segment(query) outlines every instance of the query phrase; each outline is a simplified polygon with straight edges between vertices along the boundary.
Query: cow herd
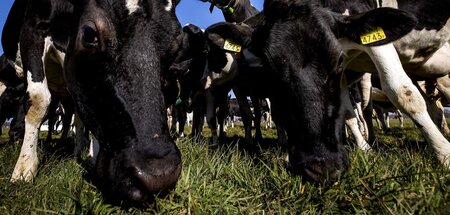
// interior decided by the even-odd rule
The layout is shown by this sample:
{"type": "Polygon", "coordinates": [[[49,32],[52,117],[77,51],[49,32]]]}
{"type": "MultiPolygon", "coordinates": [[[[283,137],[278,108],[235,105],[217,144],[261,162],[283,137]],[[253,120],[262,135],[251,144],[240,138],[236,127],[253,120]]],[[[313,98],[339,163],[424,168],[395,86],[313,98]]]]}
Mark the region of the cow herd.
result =
{"type": "MultiPolygon", "coordinates": [[[[181,27],[175,13],[179,0],[15,0],[3,29],[2,42],[5,52],[1,59],[0,90],[1,119],[15,117],[9,134],[15,140],[23,141],[19,157],[11,177],[12,183],[19,180],[32,181],[38,170],[37,144],[40,125],[52,111],[55,103],[60,102],[71,116],[74,111],[88,131],[97,139],[100,146],[93,171],[101,191],[115,199],[141,203],[150,202],[154,194],[175,187],[182,170],[182,156],[176,145],[167,120],[167,111],[170,106],[171,115],[178,120],[182,133],[188,108],[193,110],[192,135],[201,135],[204,115],[212,133],[210,141],[214,144],[221,141],[229,90],[235,91],[245,129],[245,144],[250,147],[254,144],[251,134],[252,120],[259,126],[261,115],[253,117],[247,98],[249,96],[257,114],[260,99],[268,97],[274,122],[277,127],[279,141],[286,145],[292,172],[312,181],[337,180],[349,169],[348,154],[344,147],[346,125],[350,127],[360,149],[369,150],[375,136],[372,130],[371,73],[379,79],[380,89],[393,105],[411,118],[433,149],[443,166],[450,166],[450,144],[428,114],[429,98],[418,87],[417,81],[425,80],[448,98],[447,87],[440,79],[448,78],[450,49],[450,2],[445,0],[411,2],[404,0],[308,0],[265,0],[263,10],[259,12],[246,0],[200,0],[221,9],[226,21],[214,24],[203,30],[193,24],[181,27]]],[[[256,138],[262,138],[261,131],[256,130],[256,138]]]]}

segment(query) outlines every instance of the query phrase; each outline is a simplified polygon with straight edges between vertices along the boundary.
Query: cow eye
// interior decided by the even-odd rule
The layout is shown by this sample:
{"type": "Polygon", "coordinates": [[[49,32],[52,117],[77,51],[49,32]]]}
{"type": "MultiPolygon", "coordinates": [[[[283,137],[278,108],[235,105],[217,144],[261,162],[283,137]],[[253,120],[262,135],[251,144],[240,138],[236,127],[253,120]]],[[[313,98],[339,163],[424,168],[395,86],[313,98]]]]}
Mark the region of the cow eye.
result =
{"type": "Polygon", "coordinates": [[[88,25],[84,25],[82,28],[82,44],[85,48],[90,49],[94,48],[98,48],[99,44],[99,41],[98,34],[95,27],[88,25]]]}

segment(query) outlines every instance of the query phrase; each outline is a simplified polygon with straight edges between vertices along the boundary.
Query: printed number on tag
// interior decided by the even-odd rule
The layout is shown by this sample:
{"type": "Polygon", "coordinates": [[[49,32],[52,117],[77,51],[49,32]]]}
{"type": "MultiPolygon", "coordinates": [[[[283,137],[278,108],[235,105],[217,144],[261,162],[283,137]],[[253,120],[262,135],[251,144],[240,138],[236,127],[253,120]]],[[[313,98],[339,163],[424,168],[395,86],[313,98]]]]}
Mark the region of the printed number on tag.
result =
{"type": "Polygon", "coordinates": [[[372,31],[360,36],[361,42],[363,44],[368,44],[376,42],[383,40],[387,38],[382,28],[380,26],[372,31]]]}
{"type": "Polygon", "coordinates": [[[222,47],[226,50],[236,52],[240,52],[241,50],[241,46],[239,44],[235,43],[232,41],[227,39],[226,41],[225,39],[224,47],[222,47]]]}

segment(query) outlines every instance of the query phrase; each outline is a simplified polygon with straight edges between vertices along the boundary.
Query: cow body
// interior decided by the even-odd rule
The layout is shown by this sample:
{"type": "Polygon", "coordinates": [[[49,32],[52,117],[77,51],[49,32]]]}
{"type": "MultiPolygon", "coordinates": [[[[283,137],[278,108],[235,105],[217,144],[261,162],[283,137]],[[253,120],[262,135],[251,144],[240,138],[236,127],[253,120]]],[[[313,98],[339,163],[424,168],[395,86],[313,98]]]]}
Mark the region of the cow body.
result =
{"type": "Polygon", "coordinates": [[[163,92],[172,86],[166,71],[171,61],[170,42],[180,31],[179,23],[175,16],[174,7],[178,1],[158,1],[144,2],[123,0],[120,4],[111,4],[107,1],[72,1],[40,0],[36,1],[20,0],[15,2],[8,17],[2,37],[6,56],[13,62],[21,57],[27,82],[27,100],[25,123],[25,135],[20,156],[12,176],[12,181],[21,180],[30,181],[36,175],[38,162],[36,149],[38,134],[38,130],[50,102],[50,95],[47,74],[43,65],[44,49],[50,41],[60,52],[65,52],[64,65],[64,76],[67,86],[82,120],[97,139],[101,146],[94,172],[100,182],[99,187],[114,200],[128,200],[139,203],[149,201],[154,194],[171,187],[176,183],[181,170],[180,154],[169,134],[166,118],[163,92]]]}
{"type": "Polygon", "coordinates": [[[242,45],[262,59],[264,70],[259,75],[270,81],[269,94],[275,123],[281,125],[285,128],[288,138],[288,148],[292,170],[314,181],[319,181],[338,178],[348,167],[348,158],[343,146],[343,119],[345,110],[344,103],[350,103],[346,80],[342,73],[345,62],[341,42],[338,38],[345,37],[347,41],[359,41],[359,35],[369,30],[371,26],[379,24],[381,17],[385,16],[406,21],[406,25],[400,26],[401,30],[395,31],[396,26],[385,26],[389,31],[390,39],[374,45],[380,45],[396,39],[408,32],[415,23],[411,16],[394,10],[380,10],[362,15],[351,17],[341,16],[330,11],[311,1],[266,1],[263,12],[264,16],[254,30],[249,27],[227,23],[216,24],[209,32],[220,35],[224,39],[217,40],[218,46],[228,38],[242,45]]]}
{"type": "MultiPolygon", "coordinates": [[[[252,121],[254,122],[255,128],[255,138],[258,142],[262,140],[262,135],[260,125],[262,115],[261,114],[260,100],[267,98],[268,95],[266,86],[269,84],[270,80],[266,80],[265,77],[259,74],[264,73],[260,59],[252,54],[249,50],[244,49],[238,58],[235,53],[228,51],[220,53],[220,51],[214,54],[221,55],[227,54],[230,60],[237,62],[236,71],[231,72],[237,77],[232,79],[232,87],[240,108],[243,123],[245,131],[245,142],[247,146],[252,147],[252,121]],[[248,95],[251,99],[254,109],[253,114],[247,99],[248,95]]],[[[223,1],[207,0],[211,3],[211,7],[215,6],[222,10],[226,22],[240,23],[243,25],[254,27],[259,24],[261,15],[260,15],[258,10],[247,0],[237,0],[223,1]]],[[[277,125],[278,137],[279,142],[284,145],[286,142],[283,129],[278,126],[277,125]]],[[[225,97],[225,94],[220,95],[225,97]]]]}
{"type": "MultiPolygon", "coordinates": [[[[348,69],[359,72],[377,73],[380,79],[382,89],[392,103],[403,112],[410,116],[427,140],[434,148],[440,161],[447,166],[450,162],[447,158],[450,153],[450,145],[433,122],[427,112],[427,105],[418,88],[414,85],[409,76],[416,80],[439,77],[448,73],[449,66],[447,61],[442,61],[446,56],[450,56],[448,49],[448,39],[449,13],[446,9],[449,5],[449,1],[436,1],[432,2],[424,1],[417,2],[401,1],[383,1],[381,6],[380,2],[367,0],[355,2],[343,1],[322,1],[324,5],[331,7],[335,12],[351,14],[362,12],[375,7],[382,6],[398,8],[413,14],[419,14],[418,23],[410,33],[394,42],[392,46],[362,48],[349,44],[343,45],[354,51],[348,52],[348,69]],[[357,8],[352,6],[360,4],[357,8]],[[361,50],[355,52],[355,49],[361,50]]],[[[363,102],[362,106],[367,108],[370,96],[370,81],[364,83],[363,102]]],[[[372,113],[371,109],[365,112],[365,119],[371,119],[372,113]]],[[[374,138],[373,129],[370,135],[370,143],[374,138]]],[[[371,120],[367,120],[371,129],[371,120]]]]}

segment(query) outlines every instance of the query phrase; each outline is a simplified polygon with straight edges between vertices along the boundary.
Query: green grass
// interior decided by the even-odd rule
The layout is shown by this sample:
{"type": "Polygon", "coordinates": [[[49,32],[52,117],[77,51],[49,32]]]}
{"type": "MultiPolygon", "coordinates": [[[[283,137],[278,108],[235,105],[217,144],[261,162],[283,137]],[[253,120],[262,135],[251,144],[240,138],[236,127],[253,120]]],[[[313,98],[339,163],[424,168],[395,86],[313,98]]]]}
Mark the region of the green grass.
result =
{"type": "Polygon", "coordinates": [[[342,214],[450,214],[450,171],[440,165],[416,128],[407,125],[404,129],[395,128],[384,134],[378,131],[379,147],[374,152],[364,153],[350,145],[346,146],[348,150],[351,168],[336,184],[318,185],[302,182],[301,177],[291,175],[286,169],[286,152],[275,143],[275,130],[269,130],[262,133],[267,139],[257,152],[251,153],[238,147],[242,141],[242,128],[228,129],[228,144],[210,147],[205,140],[194,140],[185,137],[176,141],[181,151],[183,162],[183,171],[175,189],[166,196],[158,198],[147,208],[123,208],[105,203],[100,192],[85,178],[86,170],[74,160],[69,157],[47,152],[40,148],[40,165],[38,175],[32,183],[10,183],[9,180],[21,146],[6,144],[0,144],[0,214],[193,214],[342,214]]]}

